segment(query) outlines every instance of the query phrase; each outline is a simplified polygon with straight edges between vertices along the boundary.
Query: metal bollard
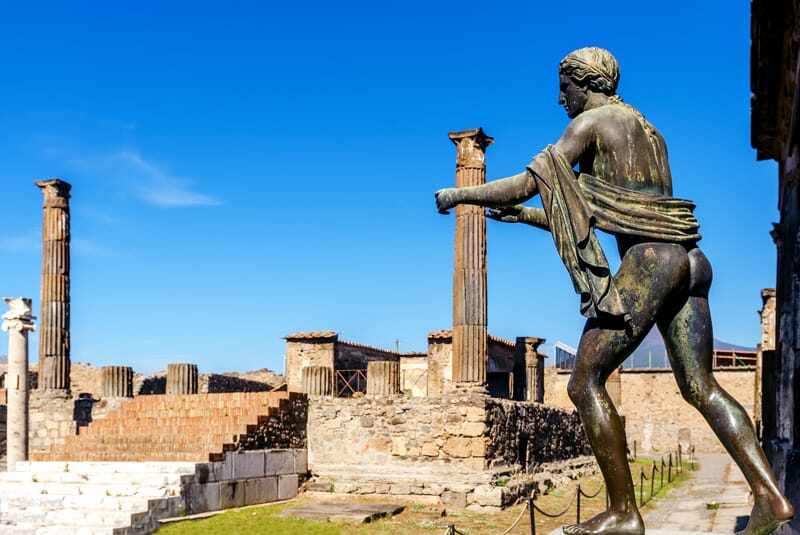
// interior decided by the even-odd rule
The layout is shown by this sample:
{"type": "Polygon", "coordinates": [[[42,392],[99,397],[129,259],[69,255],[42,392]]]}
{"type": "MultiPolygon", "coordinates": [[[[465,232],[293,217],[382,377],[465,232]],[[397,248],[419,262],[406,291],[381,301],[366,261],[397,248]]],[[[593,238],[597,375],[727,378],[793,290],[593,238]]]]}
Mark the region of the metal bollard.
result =
{"type": "Polygon", "coordinates": [[[580,524],[581,514],[581,487],[579,483],[577,488],[576,505],[576,524],[580,524]]]}
{"type": "Polygon", "coordinates": [[[651,489],[650,498],[652,499],[654,495],[654,486],[656,470],[655,464],[654,462],[652,466],[651,479],[651,489]]]}
{"type": "Polygon", "coordinates": [[[527,501],[529,510],[530,520],[530,535],[536,535],[535,518],[535,512],[533,498],[529,497],[527,501]]]}
{"type": "Polygon", "coordinates": [[[643,491],[644,487],[644,475],[643,468],[640,467],[640,505],[644,505],[643,491]]]}
{"type": "Polygon", "coordinates": [[[661,458],[660,475],[660,489],[663,488],[664,474],[665,463],[663,457],[661,458]]]}
{"type": "Polygon", "coordinates": [[[637,442],[638,441],[634,440],[633,445],[633,459],[635,460],[637,457],[637,442]]]}
{"type": "Polygon", "coordinates": [[[672,469],[673,463],[672,458],[672,454],[671,451],[669,455],[668,474],[668,483],[672,484],[671,483],[672,479],[672,469]]]}

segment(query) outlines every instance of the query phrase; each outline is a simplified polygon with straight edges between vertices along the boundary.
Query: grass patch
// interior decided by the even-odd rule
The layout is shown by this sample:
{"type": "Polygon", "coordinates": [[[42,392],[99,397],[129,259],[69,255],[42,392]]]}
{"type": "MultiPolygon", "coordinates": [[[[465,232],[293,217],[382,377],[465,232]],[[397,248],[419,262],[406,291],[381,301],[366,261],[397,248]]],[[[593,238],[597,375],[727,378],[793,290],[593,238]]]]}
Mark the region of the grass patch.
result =
{"type": "MultiPolygon", "coordinates": [[[[512,524],[526,505],[520,504],[498,513],[475,512],[467,510],[449,509],[443,517],[443,507],[419,504],[408,504],[404,512],[399,515],[370,524],[359,525],[319,522],[279,517],[279,513],[287,507],[320,501],[316,498],[302,497],[287,504],[270,505],[230,511],[209,518],[176,522],[160,528],[158,535],[237,535],[241,534],[258,535],[442,535],[449,524],[453,524],[461,531],[469,535],[496,535],[512,524]]],[[[535,504],[547,512],[561,511],[573,502],[565,515],[553,520],[536,513],[537,533],[547,533],[564,524],[575,523],[577,514],[576,506],[573,501],[578,483],[587,493],[595,493],[603,484],[600,474],[582,478],[537,499],[535,504]]],[[[655,482],[653,496],[650,495],[650,481],[644,481],[645,511],[652,499],[658,499],[691,476],[687,464],[682,473],[673,475],[672,483],[668,485],[666,473],[663,487],[659,488],[660,479],[655,482]]],[[[605,510],[605,490],[592,499],[581,498],[581,520],[585,520],[605,510]]],[[[641,459],[631,464],[638,504],[639,498],[640,469],[650,478],[653,461],[641,459]]],[[[352,496],[343,503],[371,502],[396,502],[390,497],[375,498],[352,496]]],[[[523,520],[511,534],[516,535],[529,535],[530,529],[526,512],[523,520]]]]}

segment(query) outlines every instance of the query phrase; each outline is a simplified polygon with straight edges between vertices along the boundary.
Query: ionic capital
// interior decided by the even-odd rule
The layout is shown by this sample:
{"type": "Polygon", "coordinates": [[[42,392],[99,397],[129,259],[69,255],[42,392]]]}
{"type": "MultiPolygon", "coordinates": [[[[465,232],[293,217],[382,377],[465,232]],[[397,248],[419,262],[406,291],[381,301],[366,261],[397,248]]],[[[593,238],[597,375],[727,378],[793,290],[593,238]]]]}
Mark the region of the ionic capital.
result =
{"type": "Polygon", "coordinates": [[[59,178],[41,180],[34,182],[42,191],[44,195],[44,207],[50,207],[67,208],[70,195],[71,185],[59,178]]]}
{"type": "Polygon", "coordinates": [[[17,297],[19,298],[5,298],[4,301],[9,306],[9,310],[2,315],[2,330],[6,332],[12,330],[19,332],[33,331],[35,328],[34,322],[35,318],[32,314],[32,300],[29,298],[17,297]]]}
{"type": "Polygon", "coordinates": [[[493,143],[494,139],[486,134],[481,128],[474,129],[449,133],[449,137],[457,147],[457,166],[471,168],[483,168],[485,164],[485,151],[487,147],[493,143]]]}

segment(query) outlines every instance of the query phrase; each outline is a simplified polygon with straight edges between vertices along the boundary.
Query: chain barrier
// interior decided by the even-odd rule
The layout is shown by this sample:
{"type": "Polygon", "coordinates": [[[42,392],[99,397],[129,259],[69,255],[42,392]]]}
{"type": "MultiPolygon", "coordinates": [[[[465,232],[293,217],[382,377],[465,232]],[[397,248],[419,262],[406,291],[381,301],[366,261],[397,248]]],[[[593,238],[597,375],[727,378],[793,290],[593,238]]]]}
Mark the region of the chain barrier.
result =
{"type": "MultiPolygon", "coordinates": [[[[605,490],[606,508],[610,506],[610,499],[606,486],[602,485],[592,494],[587,494],[579,483],[576,491],[569,503],[563,510],[557,513],[550,513],[540,508],[534,501],[533,494],[525,499],[526,503],[510,527],[498,535],[509,535],[520,523],[528,511],[530,519],[530,535],[536,535],[535,518],[535,512],[552,519],[560,518],[568,513],[574,504],[576,508],[576,523],[579,524],[581,520],[581,498],[595,499],[605,490]]],[[[666,472],[667,484],[671,484],[673,480],[673,453],[670,451],[667,462],[662,455],[658,463],[654,460],[651,466],[650,477],[645,474],[644,467],[640,466],[639,497],[640,506],[644,505],[653,499],[664,487],[664,477],[666,472]],[[647,500],[644,499],[645,480],[650,482],[650,493],[647,500]],[[655,489],[656,473],[660,476],[659,490],[655,489]]],[[[683,473],[683,453],[680,444],[675,457],[675,474],[683,473]]],[[[457,529],[454,524],[450,524],[443,535],[468,535],[457,529]]],[[[694,446],[689,450],[690,460],[690,470],[694,470],[694,446]]]]}

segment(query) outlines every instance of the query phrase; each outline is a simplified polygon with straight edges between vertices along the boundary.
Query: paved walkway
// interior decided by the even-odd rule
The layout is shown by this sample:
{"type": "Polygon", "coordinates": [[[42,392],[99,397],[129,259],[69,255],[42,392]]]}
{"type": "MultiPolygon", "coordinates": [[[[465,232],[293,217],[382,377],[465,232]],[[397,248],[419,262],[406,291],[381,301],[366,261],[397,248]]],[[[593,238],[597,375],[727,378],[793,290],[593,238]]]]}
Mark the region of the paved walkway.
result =
{"type": "Polygon", "coordinates": [[[658,500],[645,510],[645,523],[647,528],[702,532],[733,533],[744,528],[751,508],[749,501],[749,491],[746,481],[738,468],[727,455],[697,455],[700,470],[693,472],[692,479],[669,492],[667,496],[658,500]],[[716,503],[720,506],[715,509],[706,507],[710,503],[716,503]]]}

